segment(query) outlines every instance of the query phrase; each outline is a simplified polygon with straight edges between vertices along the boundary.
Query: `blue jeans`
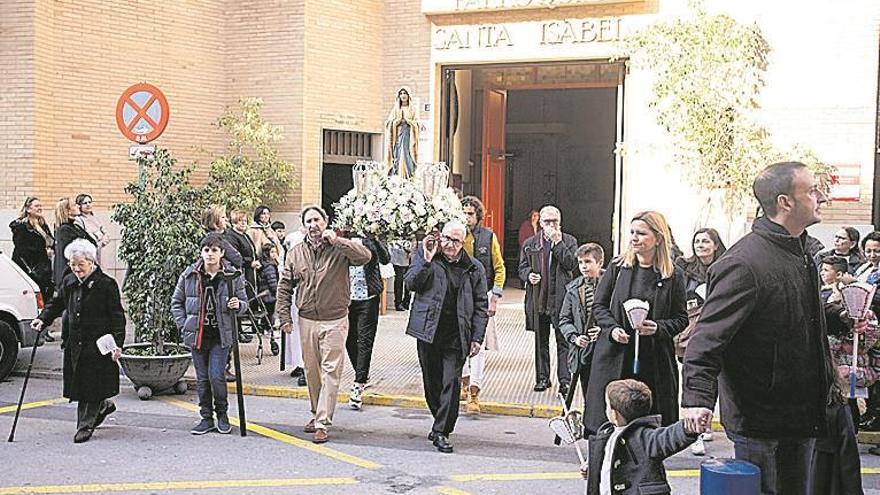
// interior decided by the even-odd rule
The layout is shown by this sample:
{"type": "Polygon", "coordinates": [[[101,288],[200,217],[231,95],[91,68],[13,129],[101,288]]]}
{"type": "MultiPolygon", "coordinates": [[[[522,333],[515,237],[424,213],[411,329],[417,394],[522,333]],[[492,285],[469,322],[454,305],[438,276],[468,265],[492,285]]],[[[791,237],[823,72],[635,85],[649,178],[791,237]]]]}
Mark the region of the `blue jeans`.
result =
{"type": "Polygon", "coordinates": [[[747,461],[759,467],[761,471],[761,491],[763,495],[786,495],[793,494],[802,495],[807,493],[807,485],[815,442],[815,438],[790,438],[774,439],[746,437],[727,431],[726,435],[734,443],[735,459],[747,461]]]}
{"type": "Polygon", "coordinates": [[[201,418],[212,420],[214,411],[218,414],[226,414],[228,409],[227,390],[225,378],[225,370],[229,348],[221,346],[220,342],[214,341],[204,341],[201,349],[192,348],[192,359],[196,374],[200,411],[201,418]]]}

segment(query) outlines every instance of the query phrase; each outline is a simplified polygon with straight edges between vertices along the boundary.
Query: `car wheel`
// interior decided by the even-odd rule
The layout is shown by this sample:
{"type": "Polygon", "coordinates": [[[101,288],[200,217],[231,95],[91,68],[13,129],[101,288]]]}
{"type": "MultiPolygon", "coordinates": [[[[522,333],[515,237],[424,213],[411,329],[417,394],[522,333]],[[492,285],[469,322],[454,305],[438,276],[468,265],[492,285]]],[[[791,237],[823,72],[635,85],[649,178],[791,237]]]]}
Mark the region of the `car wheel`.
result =
{"type": "Polygon", "coordinates": [[[0,321],[0,380],[5,379],[11,372],[17,360],[19,346],[17,336],[13,329],[6,322],[0,321]]]}

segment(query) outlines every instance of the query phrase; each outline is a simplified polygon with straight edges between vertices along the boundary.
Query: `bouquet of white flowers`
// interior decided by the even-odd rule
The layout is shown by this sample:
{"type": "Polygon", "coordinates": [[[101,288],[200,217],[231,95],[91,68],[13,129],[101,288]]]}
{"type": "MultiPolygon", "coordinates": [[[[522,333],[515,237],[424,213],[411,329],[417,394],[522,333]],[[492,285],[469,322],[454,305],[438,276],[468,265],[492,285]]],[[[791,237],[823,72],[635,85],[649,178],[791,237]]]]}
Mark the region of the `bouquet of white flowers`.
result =
{"type": "Polygon", "coordinates": [[[413,180],[376,173],[369,181],[370,187],[360,194],[354,188],[334,204],[335,215],[333,227],[360,235],[364,235],[387,241],[399,239],[411,239],[428,232],[438,226],[453,220],[464,223],[465,219],[460,201],[451,188],[445,187],[432,197],[426,196],[413,180]]]}

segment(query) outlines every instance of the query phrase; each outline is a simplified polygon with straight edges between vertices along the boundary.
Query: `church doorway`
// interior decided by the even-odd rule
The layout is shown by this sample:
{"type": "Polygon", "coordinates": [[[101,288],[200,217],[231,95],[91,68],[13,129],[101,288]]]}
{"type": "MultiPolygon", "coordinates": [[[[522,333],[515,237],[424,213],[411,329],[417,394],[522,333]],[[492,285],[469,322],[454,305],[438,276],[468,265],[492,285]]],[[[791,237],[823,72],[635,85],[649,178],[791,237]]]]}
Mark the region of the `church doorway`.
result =
{"type": "Polygon", "coordinates": [[[551,203],[562,211],[563,230],[575,236],[579,243],[595,242],[603,246],[609,259],[619,243],[618,234],[622,159],[616,151],[622,139],[623,78],[625,73],[622,63],[596,62],[568,63],[444,67],[441,100],[440,158],[449,163],[463,194],[479,196],[488,210],[484,224],[494,230],[502,244],[509,279],[515,285],[519,253],[519,228],[531,211],[551,203]]]}

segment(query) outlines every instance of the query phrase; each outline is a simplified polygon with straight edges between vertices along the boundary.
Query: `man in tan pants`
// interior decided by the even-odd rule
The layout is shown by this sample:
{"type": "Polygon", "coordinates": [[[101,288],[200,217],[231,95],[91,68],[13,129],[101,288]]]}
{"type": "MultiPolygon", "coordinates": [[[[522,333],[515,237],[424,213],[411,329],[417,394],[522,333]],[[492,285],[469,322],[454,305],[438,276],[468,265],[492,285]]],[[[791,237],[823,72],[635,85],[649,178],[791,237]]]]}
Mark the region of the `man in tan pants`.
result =
{"type": "Polygon", "coordinates": [[[334,231],[327,228],[327,215],[319,206],[309,206],[302,209],[301,220],[307,231],[306,241],[292,248],[288,254],[278,283],[276,311],[283,331],[289,333],[292,329],[290,309],[292,291],[296,286],[296,306],[298,310],[304,364],[313,417],[304,427],[305,432],[314,434],[313,443],[323,443],[329,440],[327,429],[332,422],[340,379],[343,371],[348,322],[347,316],[350,299],[349,267],[363,265],[370,261],[371,252],[361,244],[337,236],[334,231]]]}

